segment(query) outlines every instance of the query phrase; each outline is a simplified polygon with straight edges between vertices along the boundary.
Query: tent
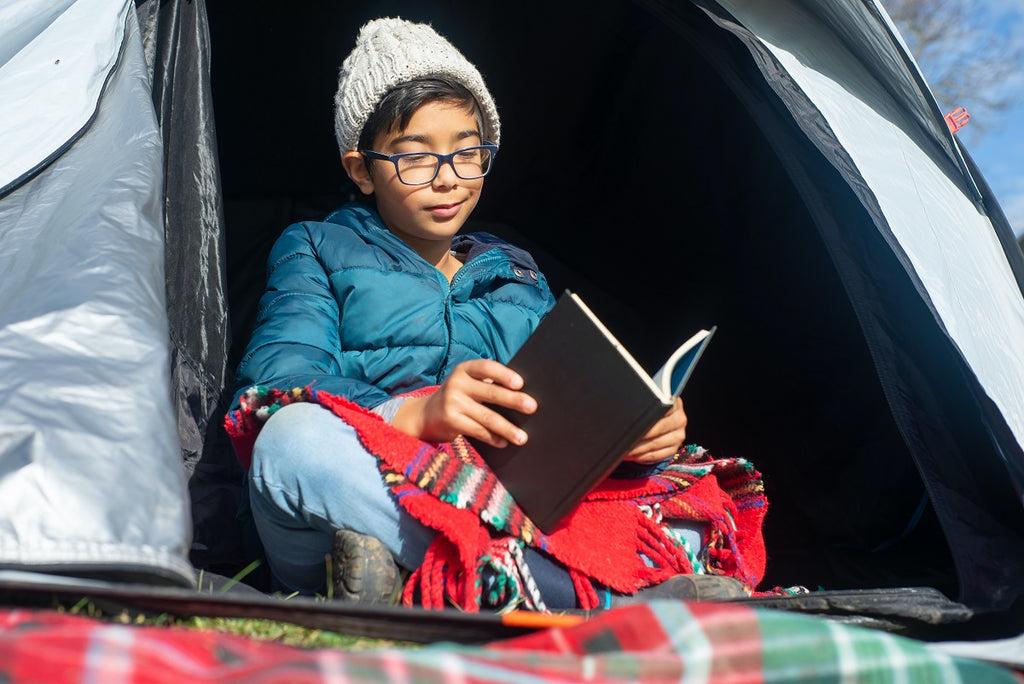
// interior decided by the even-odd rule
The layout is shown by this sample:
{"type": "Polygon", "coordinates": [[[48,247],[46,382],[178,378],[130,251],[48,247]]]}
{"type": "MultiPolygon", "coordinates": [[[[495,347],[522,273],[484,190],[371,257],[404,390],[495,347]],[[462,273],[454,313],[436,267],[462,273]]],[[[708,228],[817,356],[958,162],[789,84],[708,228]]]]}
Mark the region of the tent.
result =
{"type": "Polygon", "coordinates": [[[542,8],[459,2],[254,3],[243,10],[199,1],[21,0],[0,5],[0,374],[4,384],[0,447],[0,570],[193,586],[197,567],[229,574],[243,563],[241,534],[233,517],[241,476],[220,426],[239,350],[251,328],[269,246],[289,221],[321,217],[349,194],[331,137],[331,103],[338,67],[364,20],[385,14],[432,22],[481,69],[502,111],[503,146],[472,227],[505,236],[531,250],[554,287],[579,291],[642,363],[652,367],[691,329],[716,324],[719,331],[685,393],[691,438],[721,455],[749,457],[763,473],[771,507],[767,522],[768,572],[764,585],[836,589],[924,586],[936,588],[980,613],[1009,610],[1024,589],[1017,579],[1024,570],[1024,357],[1014,347],[1024,336],[1024,259],[981,173],[945,122],[897,31],[876,0],[718,0],[563,3],[542,8]]]}

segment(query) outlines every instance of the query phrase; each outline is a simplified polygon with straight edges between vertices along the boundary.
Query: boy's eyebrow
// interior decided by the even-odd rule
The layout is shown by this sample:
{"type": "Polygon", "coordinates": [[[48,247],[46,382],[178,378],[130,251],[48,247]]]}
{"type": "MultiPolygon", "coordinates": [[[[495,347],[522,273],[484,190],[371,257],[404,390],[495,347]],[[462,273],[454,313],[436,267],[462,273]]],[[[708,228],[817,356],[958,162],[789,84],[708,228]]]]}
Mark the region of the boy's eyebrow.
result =
{"type": "MultiPolygon", "coordinates": [[[[428,144],[432,141],[429,136],[414,133],[412,134],[405,134],[397,137],[391,140],[390,144],[394,145],[403,142],[414,142],[428,144]]],[[[467,129],[456,134],[455,139],[460,140],[472,137],[483,138],[477,129],[467,129]]]]}
{"type": "Polygon", "coordinates": [[[429,142],[428,137],[423,135],[413,134],[406,134],[397,137],[391,140],[391,144],[395,144],[403,142],[416,142],[425,143],[429,142]]]}

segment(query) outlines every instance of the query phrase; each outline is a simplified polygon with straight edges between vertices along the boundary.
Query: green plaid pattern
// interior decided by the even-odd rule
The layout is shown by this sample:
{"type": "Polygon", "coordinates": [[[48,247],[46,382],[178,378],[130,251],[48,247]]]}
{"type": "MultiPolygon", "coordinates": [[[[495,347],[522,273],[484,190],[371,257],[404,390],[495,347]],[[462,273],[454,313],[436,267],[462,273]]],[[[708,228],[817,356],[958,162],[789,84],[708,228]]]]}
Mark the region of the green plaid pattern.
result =
{"type": "Polygon", "coordinates": [[[333,649],[306,650],[219,633],[184,629],[110,624],[57,612],[20,610],[0,611],[0,682],[15,684],[34,682],[280,682],[407,682],[411,684],[588,682],[856,682],[905,683],[930,682],[984,684],[991,682],[1024,683],[1021,673],[996,665],[948,655],[914,640],[804,615],[749,607],[740,604],[661,601],[610,610],[570,627],[553,627],[479,648],[438,643],[428,647],[347,652],[333,649]]]}

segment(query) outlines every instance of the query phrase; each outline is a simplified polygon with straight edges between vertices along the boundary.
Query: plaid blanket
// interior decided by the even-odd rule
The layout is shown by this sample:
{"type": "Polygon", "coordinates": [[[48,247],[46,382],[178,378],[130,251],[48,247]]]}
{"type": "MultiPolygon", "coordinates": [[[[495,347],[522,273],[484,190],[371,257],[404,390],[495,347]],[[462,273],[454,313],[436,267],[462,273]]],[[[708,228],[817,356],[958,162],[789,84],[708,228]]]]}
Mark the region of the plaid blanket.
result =
{"type": "Polygon", "coordinates": [[[0,611],[0,681],[10,684],[84,682],[161,684],[183,682],[263,683],[400,682],[411,684],[444,682],[511,683],[563,681],[616,682],[934,682],[975,684],[1024,682],[1022,673],[987,663],[947,655],[921,642],[807,616],[720,603],[663,602],[633,605],[604,612],[588,621],[569,628],[553,628],[479,647],[443,644],[411,649],[386,648],[357,652],[328,649],[307,650],[210,631],[106,623],[56,612],[19,610],[0,611]]]}
{"type": "Polygon", "coordinates": [[[499,595],[487,597],[487,605],[518,605],[523,598],[528,606],[541,607],[526,594],[529,582],[515,561],[516,545],[532,545],[555,557],[569,569],[581,608],[601,608],[599,589],[606,587],[628,594],[677,574],[703,572],[733,576],[753,590],[764,575],[765,555],[761,526],[767,507],[760,475],[745,459],[714,460],[704,448],[688,446],[661,473],[639,480],[607,480],[596,488],[554,532],[545,535],[525,516],[469,443],[461,438],[445,444],[429,444],[398,431],[374,414],[340,397],[302,387],[287,392],[257,387],[242,396],[242,408],[228,416],[225,425],[244,466],[261,425],[282,406],[299,401],[317,402],[354,427],[366,449],[377,457],[383,476],[401,504],[411,515],[438,532],[423,563],[407,581],[403,598],[407,605],[418,599],[425,608],[441,609],[450,601],[468,611],[479,610],[482,600],[480,577],[485,570],[499,575],[499,595]],[[705,554],[698,558],[666,522],[675,518],[706,523],[705,554]]]}

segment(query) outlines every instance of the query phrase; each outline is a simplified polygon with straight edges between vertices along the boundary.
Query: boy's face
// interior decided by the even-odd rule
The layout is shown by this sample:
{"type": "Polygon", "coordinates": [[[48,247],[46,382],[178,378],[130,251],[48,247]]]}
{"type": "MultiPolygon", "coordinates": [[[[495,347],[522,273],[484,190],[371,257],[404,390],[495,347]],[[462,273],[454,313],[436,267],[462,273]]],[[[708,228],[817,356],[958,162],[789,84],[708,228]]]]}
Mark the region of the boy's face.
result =
{"type": "MultiPolygon", "coordinates": [[[[368,173],[361,154],[349,151],[343,157],[343,163],[348,174],[364,194],[375,194],[378,211],[388,229],[420,254],[429,260],[450,249],[451,240],[465,222],[478,202],[484,179],[465,180],[458,177],[450,164],[442,164],[433,182],[422,185],[406,185],[401,182],[392,163],[379,160],[373,162],[373,174],[368,173]]],[[[476,121],[470,109],[460,104],[432,100],[416,110],[405,130],[393,130],[377,135],[373,150],[388,155],[406,152],[426,151],[443,154],[482,143],[476,121]]]]}

